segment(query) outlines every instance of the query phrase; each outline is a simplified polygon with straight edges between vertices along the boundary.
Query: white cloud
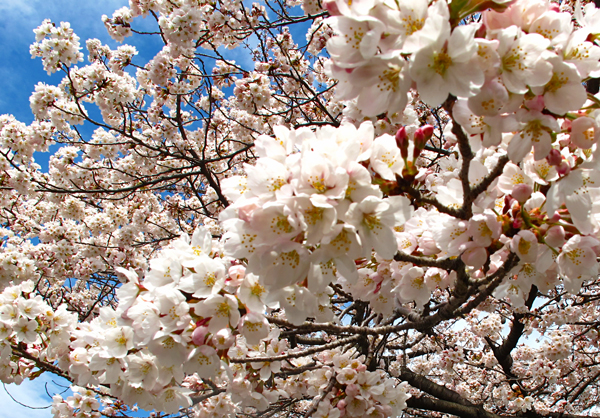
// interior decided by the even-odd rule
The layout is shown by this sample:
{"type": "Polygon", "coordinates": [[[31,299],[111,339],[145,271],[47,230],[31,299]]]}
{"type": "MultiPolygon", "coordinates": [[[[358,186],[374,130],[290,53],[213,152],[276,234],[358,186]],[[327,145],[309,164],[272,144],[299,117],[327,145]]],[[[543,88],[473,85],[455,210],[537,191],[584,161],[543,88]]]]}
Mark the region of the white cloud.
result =
{"type": "Polygon", "coordinates": [[[0,65],[0,89],[2,93],[0,101],[0,114],[7,113],[15,114],[18,119],[28,122],[32,120],[28,98],[38,80],[49,82],[40,60],[30,60],[29,47],[35,40],[33,29],[39,26],[44,19],[49,19],[58,24],[62,21],[69,22],[77,35],[81,38],[81,43],[85,54],[85,40],[89,38],[98,38],[114,47],[116,44],[109,37],[101,20],[103,14],[111,15],[117,9],[128,4],[127,0],[0,0],[0,13],[2,20],[0,27],[0,55],[3,59],[0,65]]]}
{"type": "Polygon", "coordinates": [[[87,36],[102,36],[105,32],[103,24],[100,19],[103,14],[111,15],[117,9],[128,4],[128,0],[105,0],[101,1],[91,0],[31,0],[27,1],[17,0],[3,0],[0,4],[0,13],[3,17],[3,22],[4,29],[0,29],[6,36],[4,39],[10,39],[13,43],[26,40],[27,45],[35,39],[32,30],[47,18],[55,22],[69,21],[77,33],[85,30],[87,36]]]}
{"type": "Polygon", "coordinates": [[[16,15],[14,14],[24,15],[30,13],[33,9],[32,5],[28,2],[24,2],[20,0],[4,0],[0,5],[0,13],[5,14],[11,14],[16,15]]]}
{"type": "MultiPolygon", "coordinates": [[[[0,418],[13,418],[17,417],[38,418],[52,418],[51,406],[51,397],[47,395],[47,390],[51,394],[63,392],[66,386],[68,389],[68,382],[51,374],[46,373],[33,381],[26,380],[21,385],[9,384],[4,387],[0,386],[0,418]],[[33,408],[29,408],[22,405],[26,405],[33,408]]],[[[62,396],[68,396],[71,392],[69,391],[62,396]]]]}

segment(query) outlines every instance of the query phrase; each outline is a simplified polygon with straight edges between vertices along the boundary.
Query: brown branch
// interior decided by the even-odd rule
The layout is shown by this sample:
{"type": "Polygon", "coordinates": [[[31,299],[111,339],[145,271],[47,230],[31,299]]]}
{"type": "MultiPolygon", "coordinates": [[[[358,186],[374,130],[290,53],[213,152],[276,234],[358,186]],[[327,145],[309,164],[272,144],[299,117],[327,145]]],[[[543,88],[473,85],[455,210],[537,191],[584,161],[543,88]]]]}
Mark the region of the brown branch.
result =
{"type": "Polygon", "coordinates": [[[37,367],[41,370],[50,372],[59,376],[73,383],[73,379],[69,375],[59,368],[49,363],[43,361],[33,356],[26,351],[21,349],[17,346],[11,345],[12,350],[15,355],[29,360],[34,362],[37,367]]]}
{"type": "Polygon", "coordinates": [[[407,368],[404,368],[401,372],[399,376],[400,379],[407,382],[412,386],[428,394],[440,399],[464,406],[475,406],[470,402],[458,394],[458,393],[451,390],[430,380],[423,376],[413,372],[407,368]]]}
{"type": "Polygon", "coordinates": [[[502,414],[502,415],[492,413],[487,411],[481,406],[468,406],[448,401],[433,398],[431,397],[423,396],[418,398],[412,397],[406,401],[408,407],[414,409],[447,413],[462,418],[590,418],[590,416],[568,414],[561,412],[551,412],[544,414],[539,413],[533,410],[529,410],[524,413],[513,415],[502,414]]]}
{"type": "Polygon", "coordinates": [[[570,403],[572,403],[586,390],[588,386],[600,377],[600,369],[598,372],[586,380],[583,384],[573,395],[570,401],[570,403]]]}
{"type": "MultiPolygon", "coordinates": [[[[500,346],[496,346],[489,337],[485,337],[486,341],[492,350],[493,354],[507,376],[512,379],[517,379],[517,376],[512,373],[513,359],[511,355],[512,350],[517,346],[519,340],[523,333],[525,326],[521,321],[526,315],[517,313],[515,313],[514,316],[509,334],[500,346]]],[[[538,289],[534,284],[531,288],[525,305],[530,309],[537,295],[538,289]]]]}
{"type": "Polygon", "coordinates": [[[462,418],[499,418],[502,416],[485,411],[482,407],[461,405],[457,403],[447,401],[423,396],[425,397],[415,398],[416,397],[409,398],[406,402],[409,408],[447,413],[462,418]]]}
{"type": "Polygon", "coordinates": [[[497,163],[493,170],[479,183],[471,189],[471,202],[475,200],[481,193],[485,192],[492,182],[502,174],[504,167],[509,161],[508,155],[504,155],[499,158],[497,163]]]}
{"type": "Polygon", "coordinates": [[[409,262],[419,266],[435,267],[440,268],[446,270],[456,270],[458,263],[457,259],[436,259],[409,255],[401,252],[399,252],[394,255],[394,261],[405,262],[409,262]]]}
{"type": "Polygon", "coordinates": [[[298,352],[291,353],[277,356],[250,358],[233,358],[229,359],[230,362],[235,363],[269,362],[287,360],[287,359],[303,357],[333,348],[353,342],[359,339],[361,335],[357,335],[342,339],[320,346],[315,347],[298,352]]]}
{"type": "Polygon", "coordinates": [[[331,392],[336,382],[336,376],[335,371],[331,377],[328,386],[324,389],[322,393],[316,397],[314,399],[310,407],[304,415],[304,418],[309,418],[317,409],[321,401],[326,397],[329,392],[331,392]]]}
{"type": "Polygon", "coordinates": [[[508,257],[503,266],[501,267],[493,274],[485,279],[491,283],[463,307],[457,311],[457,316],[464,315],[476,308],[488,297],[492,294],[505,278],[506,274],[518,263],[518,257],[512,252],[508,257]]]}
{"type": "MultiPolygon", "coordinates": [[[[201,173],[205,177],[209,184],[215,191],[221,204],[226,208],[229,204],[227,198],[223,195],[220,187],[217,183],[208,169],[206,162],[191,148],[189,148],[189,151],[197,161],[198,166],[199,165],[201,173]]],[[[183,140],[186,142],[188,142],[187,134],[181,118],[181,96],[178,94],[176,103],[177,109],[176,120],[178,128],[183,140]]]]}

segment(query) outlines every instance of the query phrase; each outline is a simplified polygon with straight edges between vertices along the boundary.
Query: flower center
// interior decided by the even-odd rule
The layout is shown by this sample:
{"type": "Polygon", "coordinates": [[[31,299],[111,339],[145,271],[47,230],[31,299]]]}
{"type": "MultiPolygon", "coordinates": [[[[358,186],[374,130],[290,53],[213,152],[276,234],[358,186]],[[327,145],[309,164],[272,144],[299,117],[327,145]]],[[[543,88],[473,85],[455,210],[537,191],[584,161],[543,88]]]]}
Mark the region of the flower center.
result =
{"type": "Polygon", "coordinates": [[[564,75],[564,72],[559,73],[553,73],[551,80],[549,81],[545,87],[545,92],[555,93],[553,92],[555,92],[569,82],[569,77],[564,75]]]}
{"type": "Polygon", "coordinates": [[[528,254],[529,250],[531,246],[531,242],[521,238],[518,245],[518,249],[520,253],[524,254],[528,254]]]}
{"type": "Polygon", "coordinates": [[[407,37],[411,35],[417,31],[422,29],[424,24],[424,19],[415,19],[411,16],[409,16],[402,18],[407,37]]]}
{"type": "Polygon", "coordinates": [[[433,64],[433,68],[436,73],[443,77],[448,69],[452,64],[452,58],[448,54],[444,52],[440,52],[434,56],[433,64]]]}
{"type": "Polygon", "coordinates": [[[363,220],[363,222],[368,229],[371,230],[377,229],[381,228],[380,220],[379,219],[376,215],[370,214],[365,214],[363,220]]]}

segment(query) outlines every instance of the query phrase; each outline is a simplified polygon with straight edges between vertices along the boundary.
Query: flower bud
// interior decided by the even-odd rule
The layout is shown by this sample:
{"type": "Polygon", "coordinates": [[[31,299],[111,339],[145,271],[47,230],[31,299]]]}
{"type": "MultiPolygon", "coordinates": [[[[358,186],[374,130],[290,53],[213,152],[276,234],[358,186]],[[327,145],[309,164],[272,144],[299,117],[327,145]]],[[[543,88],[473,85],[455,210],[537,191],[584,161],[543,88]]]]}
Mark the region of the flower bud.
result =
{"type": "Polygon", "coordinates": [[[425,125],[419,128],[415,131],[414,136],[415,148],[419,148],[420,150],[424,149],[427,142],[432,137],[434,130],[433,126],[429,125],[425,125]]]}
{"type": "Polygon", "coordinates": [[[531,185],[523,183],[514,186],[511,194],[518,202],[523,203],[527,201],[531,195],[533,191],[533,189],[531,185]]]}
{"type": "Polygon", "coordinates": [[[192,341],[195,345],[199,346],[204,345],[205,340],[208,333],[208,327],[206,326],[198,326],[192,333],[192,341]]]}
{"type": "Polygon", "coordinates": [[[548,222],[552,222],[553,223],[557,222],[561,220],[561,215],[557,212],[552,213],[554,214],[548,214],[548,222]]]}
{"type": "Polygon", "coordinates": [[[330,16],[338,16],[342,15],[335,0],[328,0],[330,1],[325,1],[323,4],[324,7],[328,12],[330,16]]]}
{"type": "Polygon", "coordinates": [[[359,387],[355,384],[353,383],[346,386],[345,392],[348,396],[355,397],[360,396],[361,394],[359,387]]]}
{"type": "Polygon", "coordinates": [[[413,160],[417,159],[421,152],[425,147],[428,140],[432,137],[434,130],[433,126],[429,125],[425,125],[417,129],[414,134],[414,143],[413,160]]]}
{"type": "Polygon", "coordinates": [[[235,336],[233,336],[230,330],[226,328],[222,329],[212,336],[212,342],[216,349],[229,349],[235,342],[235,336]]]}
{"type": "Polygon", "coordinates": [[[544,238],[547,244],[553,247],[561,247],[565,242],[565,232],[562,226],[557,225],[552,227],[548,229],[546,236],[544,238]]]}
{"type": "Polygon", "coordinates": [[[473,247],[468,249],[461,255],[461,259],[466,265],[474,268],[475,269],[479,269],[483,267],[487,259],[488,254],[485,248],[481,247],[473,247]]]}
{"type": "Polygon", "coordinates": [[[226,281],[227,284],[233,286],[240,286],[245,276],[246,268],[241,265],[234,265],[229,268],[228,273],[229,278],[226,281]]]}
{"type": "Polygon", "coordinates": [[[561,164],[562,160],[562,156],[560,152],[556,149],[552,149],[546,158],[549,165],[554,166],[558,166],[561,164]]]}
{"type": "Polygon", "coordinates": [[[525,105],[531,110],[540,112],[543,111],[544,107],[545,107],[544,98],[542,95],[539,95],[530,100],[526,101],[525,105]]]}
{"type": "Polygon", "coordinates": [[[406,132],[406,130],[404,126],[402,126],[397,132],[395,136],[396,142],[397,145],[400,150],[402,158],[406,161],[408,157],[408,149],[409,145],[408,136],[406,132]]]}
{"type": "Polygon", "coordinates": [[[563,161],[558,165],[557,170],[558,174],[561,176],[565,176],[570,173],[571,169],[570,166],[567,161],[563,161]]]}

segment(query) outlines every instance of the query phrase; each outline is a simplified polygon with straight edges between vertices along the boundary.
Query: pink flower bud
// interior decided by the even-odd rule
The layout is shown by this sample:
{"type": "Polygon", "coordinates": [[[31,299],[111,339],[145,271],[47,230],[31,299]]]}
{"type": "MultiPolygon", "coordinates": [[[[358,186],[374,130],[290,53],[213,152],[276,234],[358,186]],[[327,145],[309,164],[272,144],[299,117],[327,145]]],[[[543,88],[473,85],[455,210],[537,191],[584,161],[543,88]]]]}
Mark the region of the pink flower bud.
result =
{"type": "Polygon", "coordinates": [[[415,131],[414,136],[414,141],[413,160],[417,159],[421,153],[421,151],[425,148],[427,141],[432,137],[434,128],[430,125],[426,125],[419,128],[415,131]]]}
{"type": "Polygon", "coordinates": [[[558,174],[561,176],[565,176],[570,173],[571,169],[571,168],[567,161],[563,161],[558,165],[557,170],[558,174]]]}
{"type": "Polygon", "coordinates": [[[531,196],[533,189],[531,185],[523,183],[514,186],[511,194],[518,202],[523,203],[527,201],[531,196]]]}
{"type": "Polygon", "coordinates": [[[424,149],[427,142],[432,137],[434,130],[433,126],[429,125],[424,126],[419,128],[415,131],[414,136],[415,148],[419,148],[420,150],[424,149]]]}
{"type": "Polygon", "coordinates": [[[192,333],[192,341],[196,346],[204,345],[205,340],[208,333],[208,327],[204,326],[198,326],[192,333]]]}
{"type": "Polygon", "coordinates": [[[414,138],[415,146],[418,144],[422,143],[425,136],[422,130],[422,128],[417,128],[415,132],[414,133],[414,138]]]}
{"type": "Polygon", "coordinates": [[[339,9],[335,0],[331,0],[329,1],[325,1],[323,4],[324,7],[328,12],[330,16],[337,16],[341,15],[341,13],[339,9]]]}
{"type": "Polygon", "coordinates": [[[246,267],[240,265],[234,265],[229,268],[228,273],[229,278],[225,281],[229,285],[236,286],[240,286],[245,276],[246,267]]]}
{"type": "Polygon", "coordinates": [[[548,229],[547,233],[544,238],[547,244],[553,247],[561,247],[565,242],[565,232],[563,227],[558,225],[552,227],[548,229]]]}
{"type": "Polygon", "coordinates": [[[560,221],[561,217],[561,215],[557,212],[552,213],[554,214],[548,214],[549,217],[548,222],[554,223],[560,221]]]}
{"type": "Polygon", "coordinates": [[[434,131],[434,127],[431,125],[425,125],[422,127],[421,128],[426,139],[427,140],[429,140],[433,135],[434,131]]]}
{"type": "Polygon", "coordinates": [[[352,383],[353,384],[348,384],[346,387],[345,392],[348,396],[355,397],[360,396],[360,390],[358,386],[356,384],[352,383]]]}
{"type": "Polygon", "coordinates": [[[402,158],[405,160],[408,158],[408,145],[409,147],[408,136],[406,130],[404,126],[402,126],[397,132],[395,136],[397,146],[400,149],[402,158]]]}
{"type": "Polygon", "coordinates": [[[488,255],[486,249],[482,247],[475,247],[467,249],[461,256],[461,259],[466,265],[474,268],[475,269],[479,269],[483,267],[487,259],[488,255]]]}
{"type": "Polygon", "coordinates": [[[229,329],[222,329],[212,336],[212,342],[216,349],[229,349],[235,342],[235,338],[229,329]]]}
{"type": "Polygon", "coordinates": [[[525,104],[530,110],[537,111],[541,112],[544,108],[545,107],[543,95],[539,95],[530,100],[526,101],[525,104]]]}
{"type": "Polygon", "coordinates": [[[553,166],[557,166],[561,164],[562,160],[562,156],[560,152],[556,149],[552,149],[546,158],[549,165],[553,166]]]}

